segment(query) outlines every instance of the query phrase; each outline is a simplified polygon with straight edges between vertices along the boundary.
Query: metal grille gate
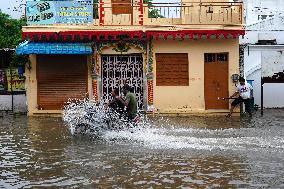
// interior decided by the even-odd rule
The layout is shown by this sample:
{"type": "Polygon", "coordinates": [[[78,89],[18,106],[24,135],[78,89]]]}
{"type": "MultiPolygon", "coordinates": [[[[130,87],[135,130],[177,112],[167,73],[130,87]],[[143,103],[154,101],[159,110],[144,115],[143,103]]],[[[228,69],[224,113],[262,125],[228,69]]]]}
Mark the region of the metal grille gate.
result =
{"type": "Polygon", "coordinates": [[[120,94],[125,81],[132,87],[136,96],[138,101],[138,105],[139,109],[143,109],[143,59],[141,54],[132,54],[130,55],[102,55],[102,92],[103,100],[107,101],[111,99],[111,92],[113,88],[119,88],[120,94]]]}

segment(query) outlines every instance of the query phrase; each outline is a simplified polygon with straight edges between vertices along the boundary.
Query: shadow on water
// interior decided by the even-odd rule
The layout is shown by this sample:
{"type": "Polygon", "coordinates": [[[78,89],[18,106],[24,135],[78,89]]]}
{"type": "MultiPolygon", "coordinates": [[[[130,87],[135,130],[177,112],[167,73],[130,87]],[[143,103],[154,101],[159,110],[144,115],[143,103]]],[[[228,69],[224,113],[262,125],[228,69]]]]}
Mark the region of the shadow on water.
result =
{"type": "Polygon", "coordinates": [[[60,188],[64,187],[71,188],[138,188],[142,187],[165,188],[185,187],[200,188],[284,188],[284,166],[283,162],[284,152],[284,110],[266,110],[264,118],[257,115],[252,119],[246,118],[201,117],[159,118],[149,118],[148,123],[149,127],[143,127],[133,131],[122,130],[116,131],[105,131],[99,139],[83,135],[72,136],[68,127],[60,118],[28,118],[24,116],[5,116],[0,119],[0,188],[32,188],[45,187],[60,188]]]}

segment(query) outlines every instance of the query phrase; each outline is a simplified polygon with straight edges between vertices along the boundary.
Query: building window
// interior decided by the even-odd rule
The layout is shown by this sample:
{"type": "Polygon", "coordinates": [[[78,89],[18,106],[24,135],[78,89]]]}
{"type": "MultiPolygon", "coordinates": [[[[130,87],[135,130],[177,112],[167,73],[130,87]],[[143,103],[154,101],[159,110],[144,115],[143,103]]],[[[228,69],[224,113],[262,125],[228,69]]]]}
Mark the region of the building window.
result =
{"type": "Polygon", "coordinates": [[[159,86],[188,86],[189,84],[189,77],[188,58],[188,54],[186,53],[157,53],[156,56],[156,85],[159,86]]]}
{"type": "Polygon", "coordinates": [[[132,5],[131,0],[114,0],[110,1],[112,2],[112,14],[132,14],[133,10],[132,9],[132,5]]]}
{"type": "Polygon", "coordinates": [[[205,53],[204,56],[205,63],[221,62],[228,62],[228,53],[205,53]]]}
{"type": "Polygon", "coordinates": [[[216,60],[216,54],[214,53],[205,53],[205,61],[206,63],[215,62],[216,60]]]}

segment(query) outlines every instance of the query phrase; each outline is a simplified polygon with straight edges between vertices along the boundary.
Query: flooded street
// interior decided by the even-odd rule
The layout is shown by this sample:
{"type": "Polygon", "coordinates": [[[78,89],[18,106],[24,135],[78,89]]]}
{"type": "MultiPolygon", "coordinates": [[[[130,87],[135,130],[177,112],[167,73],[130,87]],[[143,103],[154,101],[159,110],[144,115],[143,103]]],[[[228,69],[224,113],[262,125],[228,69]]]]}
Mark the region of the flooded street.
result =
{"type": "Polygon", "coordinates": [[[152,119],[152,126],[130,131],[107,131],[98,138],[92,138],[88,136],[72,136],[68,128],[61,118],[28,118],[24,116],[8,116],[4,114],[0,121],[0,188],[38,188],[42,187],[63,188],[191,188],[284,188],[284,110],[266,110],[263,119],[258,115],[251,119],[243,118],[203,117],[158,118],[152,119]]]}

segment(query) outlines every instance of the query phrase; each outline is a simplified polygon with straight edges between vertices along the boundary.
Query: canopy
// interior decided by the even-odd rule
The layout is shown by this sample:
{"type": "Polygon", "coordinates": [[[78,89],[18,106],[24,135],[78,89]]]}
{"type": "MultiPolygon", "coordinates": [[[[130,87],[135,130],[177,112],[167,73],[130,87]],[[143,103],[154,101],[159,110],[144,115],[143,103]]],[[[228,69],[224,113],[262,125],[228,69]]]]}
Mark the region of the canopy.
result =
{"type": "Polygon", "coordinates": [[[84,55],[92,54],[93,52],[92,48],[90,43],[47,43],[41,42],[43,43],[30,42],[26,41],[22,43],[16,48],[16,54],[22,55],[37,54],[75,54],[84,55]]]}

